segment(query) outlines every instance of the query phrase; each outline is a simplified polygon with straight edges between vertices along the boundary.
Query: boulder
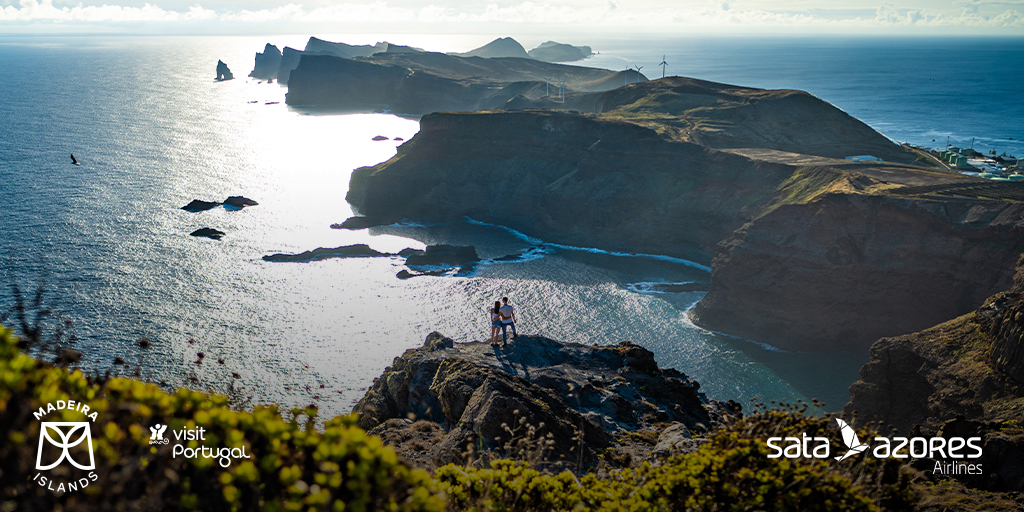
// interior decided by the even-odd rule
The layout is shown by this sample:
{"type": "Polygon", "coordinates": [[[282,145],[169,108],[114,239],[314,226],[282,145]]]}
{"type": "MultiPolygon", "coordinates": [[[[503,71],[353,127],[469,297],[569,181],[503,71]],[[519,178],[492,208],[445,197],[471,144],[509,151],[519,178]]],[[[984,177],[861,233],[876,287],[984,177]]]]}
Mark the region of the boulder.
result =
{"type": "Polygon", "coordinates": [[[665,458],[678,453],[691,453],[697,450],[700,446],[708,441],[707,439],[693,439],[692,435],[688,428],[682,423],[674,423],[663,430],[658,438],[657,443],[651,451],[651,458],[665,458]]]}
{"type": "Polygon", "coordinates": [[[389,140],[389,138],[385,136],[379,135],[372,137],[373,142],[374,141],[380,141],[389,140]]]}

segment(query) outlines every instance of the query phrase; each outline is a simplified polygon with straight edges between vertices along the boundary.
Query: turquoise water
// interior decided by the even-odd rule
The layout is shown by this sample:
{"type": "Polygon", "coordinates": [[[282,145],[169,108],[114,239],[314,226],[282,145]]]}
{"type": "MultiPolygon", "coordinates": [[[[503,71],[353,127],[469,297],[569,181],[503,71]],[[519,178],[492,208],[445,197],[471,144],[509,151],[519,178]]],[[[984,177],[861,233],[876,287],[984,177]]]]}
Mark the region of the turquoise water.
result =
{"type": "MultiPolygon", "coordinates": [[[[434,226],[397,226],[352,232],[328,228],[352,214],[344,199],[351,169],[391,158],[398,142],[370,140],[375,134],[408,139],[417,132],[417,121],[379,114],[319,116],[292,111],[283,103],[283,87],[246,81],[255,54],[267,42],[302,46],[306,38],[24,37],[0,36],[4,81],[0,83],[0,189],[5,205],[0,216],[4,279],[29,287],[45,276],[48,296],[75,324],[86,369],[110,369],[113,356],[132,356],[134,342],[144,336],[154,341],[144,364],[148,378],[222,390],[235,371],[255,401],[293,405],[318,402],[328,415],[347,411],[392,360],[436,330],[463,342],[488,336],[486,304],[506,294],[517,307],[521,330],[567,341],[604,344],[630,340],[652,349],[662,365],[675,367],[698,380],[711,398],[779,400],[822,398],[832,410],[840,408],[866,354],[811,355],[774,351],[747,341],[717,335],[691,325],[685,314],[702,293],[663,294],[647,292],[649,283],[708,282],[708,272],[685,262],[607,254],[582,248],[543,245],[497,227],[468,222],[434,226]],[[391,258],[334,259],[310,263],[267,263],[261,255],[363,243],[385,252],[437,243],[473,244],[484,259],[532,250],[536,257],[519,262],[484,265],[467,277],[396,279],[403,263],[391,258]],[[261,203],[240,211],[183,212],[179,208],[193,199],[218,200],[240,193],[261,203]],[[217,59],[226,61],[238,79],[218,84],[212,80],[217,59]],[[187,236],[206,225],[228,233],[220,242],[187,236]],[[208,355],[203,365],[193,364],[198,350],[208,355]],[[83,165],[69,166],[71,152],[83,165]]],[[[779,42],[790,54],[789,76],[757,68],[742,41],[689,59],[695,77],[755,85],[807,89],[853,113],[866,105],[890,136],[953,129],[938,121],[929,129],[901,112],[921,109],[940,120],[941,105],[906,105],[907,80],[895,75],[866,92],[845,81],[815,80],[799,65],[821,66],[820,59],[799,41],[779,42]]],[[[961,102],[972,133],[997,141],[1021,132],[1020,104],[1005,105],[997,93],[977,112],[967,107],[979,101],[969,89],[961,102]],[[1001,111],[995,120],[983,113],[1001,111]]],[[[587,64],[611,66],[651,51],[635,41],[603,52],[587,64]]],[[[682,60],[695,50],[680,46],[669,58],[682,60]]]]}

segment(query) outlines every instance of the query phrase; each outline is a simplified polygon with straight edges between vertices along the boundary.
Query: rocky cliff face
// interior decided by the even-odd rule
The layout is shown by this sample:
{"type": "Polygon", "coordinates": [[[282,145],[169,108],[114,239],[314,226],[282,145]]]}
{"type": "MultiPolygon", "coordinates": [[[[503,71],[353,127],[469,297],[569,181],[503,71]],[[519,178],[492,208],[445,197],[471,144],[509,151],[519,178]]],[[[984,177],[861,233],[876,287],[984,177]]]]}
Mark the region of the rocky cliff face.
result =
{"type": "Polygon", "coordinates": [[[282,57],[276,74],[279,84],[287,84],[289,80],[292,69],[293,70],[297,67],[301,56],[305,52],[289,47],[285,47],[282,51],[282,57]]]}
{"type": "Polygon", "coordinates": [[[871,359],[861,370],[861,379],[850,387],[851,399],[843,413],[860,421],[879,421],[893,426],[905,436],[918,427],[924,435],[981,436],[984,442],[982,462],[987,469],[985,477],[973,481],[974,485],[993,490],[1024,490],[1024,431],[1020,426],[1024,405],[1024,376],[1019,372],[1024,360],[1020,334],[1024,327],[1024,256],[1018,263],[1015,285],[1011,290],[994,295],[975,311],[917,333],[879,340],[871,348],[871,359]]]}
{"type": "Polygon", "coordinates": [[[422,117],[419,134],[400,148],[398,157],[375,167],[355,170],[347,199],[364,216],[396,221],[404,218],[440,220],[465,217],[506,225],[544,239],[588,247],[661,254],[709,261],[716,244],[749,220],[750,212],[770,199],[770,191],[793,173],[789,166],[759,162],[684,142],[666,141],[653,130],[621,121],[606,121],[560,112],[498,112],[471,114],[433,114],[422,117]]]}
{"type": "Polygon", "coordinates": [[[784,205],[744,226],[722,242],[714,259],[710,291],[692,312],[693,320],[703,326],[762,341],[790,350],[819,350],[824,347],[858,352],[880,337],[898,335],[923,329],[976,308],[987,297],[1010,286],[1016,257],[1024,251],[1024,204],[955,198],[912,198],[880,194],[830,193],[808,202],[784,205]]]}
{"type": "Polygon", "coordinates": [[[1010,199],[1024,196],[1024,186],[998,184],[913,166],[916,156],[827,103],[800,91],[767,91],[674,77],[597,94],[572,96],[570,104],[589,98],[591,114],[531,110],[427,115],[421,119],[421,131],[388,162],[354,171],[347,200],[363,215],[382,220],[445,220],[465,216],[510,227],[548,241],[622,251],[663,254],[712,264],[711,290],[692,313],[699,325],[792,350],[864,351],[877,338],[912,332],[975,309],[987,296],[1010,285],[1014,260],[1024,249],[1024,205],[1010,199]],[[885,156],[886,163],[854,164],[839,158],[852,153],[885,156]]]}
{"type": "Polygon", "coordinates": [[[597,463],[597,452],[607,450],[614,439],[645,431],[656,439],[666,424],[676,424],[666,435],[678,443],[692,432],[705,432],[718,424],[724,415],[738,412],[738,405],[709,401],[698,391],[699,384],[674,370],[659,369],[650,351],[629,343],[606,347],[565,344],[541,337],[521,336],[502,349],[480,342],[457,344],[437,333],[430,334],[422,348],[407,351],[388,368],[353,410],[360,415],[359,425],[397,447],[398,451],[414,464],[427,467],[450,462],[464,462],[471,452],[509,456],[536,441],[547,442],[544,460],[565,466],[589,466],[597,463]]]}
{"type": "Polygon", "coordinates": [[[275,46],[268,43],[265,47],[264,52],[256,54],[254,68],[248,76],[260,79],[274,79],[278,78],[278,70],[281,64],[282,54],[280,50],[275,46]]]}
{"type": "Polygon", "coordinates": [[[298,105],[366,109],[368,105],[385,105],[394,112],[420,114],[441,111],[463,111],[499,108],[515,97],[540,98],[546,94],[545,77],[564,77],[570,87],[580,87],[584,90],[606,90],[622,85],[619,81],[607,83],[603,80],[616,74],[608,70],[556,64],[521,58],[503,58],[461,57],[437,53],[404,51],[389,46],[387,52],[351,59],[321,55],[314,58],[309,49],[288,78],[289,88],[288,103],[298,105]]]}
{"type": "Polygon", "coordinates": [[[402,67],[328,56],[303,55],[298,66],[289,74],[287,101],[290,105],[328,107],[367,111],[385,109],[402,114],[422,114],[430,112],[486,109],[500,106],[519,94],[539,95],[543,89],[543,84],[528,82],[510,84],[483,79],[451,79],[428,71],[412,70],[402,67]]]}

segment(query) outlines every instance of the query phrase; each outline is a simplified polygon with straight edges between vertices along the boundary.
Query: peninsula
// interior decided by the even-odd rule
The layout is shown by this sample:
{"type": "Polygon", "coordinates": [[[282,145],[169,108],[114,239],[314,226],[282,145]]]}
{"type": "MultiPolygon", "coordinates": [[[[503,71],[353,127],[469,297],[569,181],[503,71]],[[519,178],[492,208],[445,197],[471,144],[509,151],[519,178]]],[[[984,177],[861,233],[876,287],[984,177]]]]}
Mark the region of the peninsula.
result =
{"type": "Polygon", "coordinates": [[[931,159],[912,148],[902,147],[828,103],[801,91],[753,89],[673,76],[601,92],[571,92],[560,106],[574,111],[553,111],[551,99],[517,96],[497,111],[425,114],[419,133],[386,162],[354,171],[347,199],[361,215],[383,221],[472,219],[501,224],[547,241],[614,250],[659,254],[691,259],[712,266],[711,289],[691,314],[699,325],[792,350],[861,352],[880,337],[910,333],[973,310],[989,296],[1009,286],[1017,257],[1024,251],[1024,204],[1012,199],[1020,184],[987,182],[929,166],[931,159]],[[881,161],[845,161],[849,155],[873,155],[881,161]]]}

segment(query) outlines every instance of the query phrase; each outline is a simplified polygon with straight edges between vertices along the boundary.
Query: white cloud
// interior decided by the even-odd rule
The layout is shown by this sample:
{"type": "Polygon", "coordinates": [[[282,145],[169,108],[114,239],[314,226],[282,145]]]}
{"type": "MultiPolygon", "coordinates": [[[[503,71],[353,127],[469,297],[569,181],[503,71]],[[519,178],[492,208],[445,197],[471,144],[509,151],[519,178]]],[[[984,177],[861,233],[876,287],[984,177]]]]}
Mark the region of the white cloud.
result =
{"type": "Polygon", "coordinates": [[[169,11],[147,3],[140,7],[133,7],[112,5],[86,6],[80,3],[74,7],[55,7],[52,0],[20,0],[20,8],[7,6],[0,10],[0,22],[9,21],[52,21],[56,22],[73,21],[90,22],[153,21],[168,21],[213,19],[218,16],[214,11],[202,8],[198,5],[191,7],[185,12],[169,11]]]}
{"type": "MultiPolygon", "coordinates": [[[[354,28],[369,24],[388,25],[402,24],[422,30],[433,25],[509,24],[519,26],[541,26],[609,28],[623,26],[659,30],[786,30],[795,28],[811,31],[898,31],[905,29],[968,28],[983,34],[988,29],[1016,29],[1024,26],[1024,17],[1012,6],[1024,6],[1024,0],[958,0],[937,8],[903,7],[887,3],[878,6],[872,14],[851,14],[840,9],[814,9],[822,3],[794,0],[785,11],[767,7],[753,8],[751,2],[742,0],[700,0],[688,2],[639,2],[620,5],[612,0],[604,4],[575,2],[552,3],[528,1],[517,3],[492,3],[482,7],[431,4],[424,7],[409,2],[391,3],[381,0],[365,3],[317,4],[292,3],[260,9],[205,8],[196,3],[186,10],[170,10],[148,3],[141,5],[96,5],[55,6],[52,0],[20,0],[19,5],[0,8],[0,25],[14,23],[115,22],[177,22],[211,20],[241,24],[289,22],[300,26],[331,22],[354,28]]],[[[915,0],[900,0],[914,5],[915,0]]]]}

